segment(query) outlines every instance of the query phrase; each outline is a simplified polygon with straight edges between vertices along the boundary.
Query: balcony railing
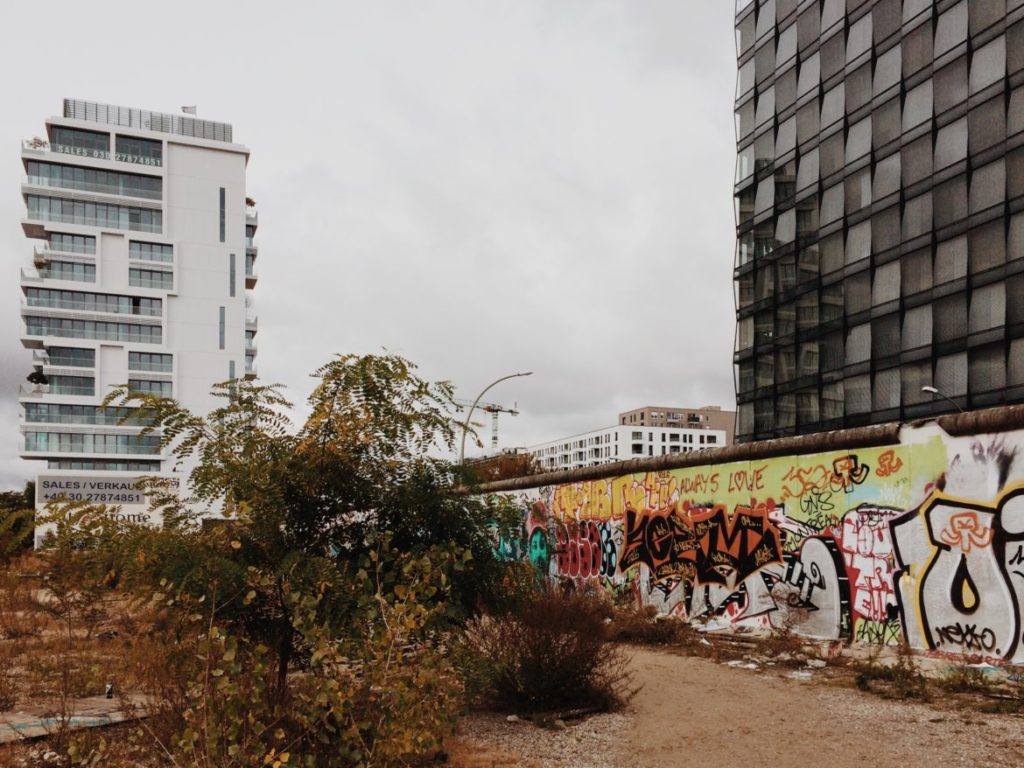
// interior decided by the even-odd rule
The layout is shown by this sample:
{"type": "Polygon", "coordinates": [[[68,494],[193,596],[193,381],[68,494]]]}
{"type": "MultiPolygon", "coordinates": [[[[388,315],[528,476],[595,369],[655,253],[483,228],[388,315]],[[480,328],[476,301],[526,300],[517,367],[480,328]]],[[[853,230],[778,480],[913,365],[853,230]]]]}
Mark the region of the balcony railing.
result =
{"type": "Polygon", "coordinates": [[[133,197],[137,198],[158,200],[162,199],[162,191],[156,191],[140,189],[128,189],[122,185],[104,184],[85,182],[62,183],[63,180],[56,180],[49,177],[28,175],[27,184],[31,186],[82,191],[103,194],[133,197]]]}

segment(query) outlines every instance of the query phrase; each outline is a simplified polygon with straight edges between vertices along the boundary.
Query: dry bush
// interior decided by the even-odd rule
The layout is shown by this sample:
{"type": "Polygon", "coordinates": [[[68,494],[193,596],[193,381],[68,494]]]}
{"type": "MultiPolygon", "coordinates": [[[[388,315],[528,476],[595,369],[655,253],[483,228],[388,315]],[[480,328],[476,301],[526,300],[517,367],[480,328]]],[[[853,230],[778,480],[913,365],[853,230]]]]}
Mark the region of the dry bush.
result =
{"type": "Polygon", "coordinates": [[[930,698],[926,678],[922,673],[911,648],[905,642],[896,648],[898,652],[896,663],[889,665],[880,663],[878,659],[881,647],[864,661],[855,661],[850,666],[856,673],[855,684],[859,690],[875,693],[887,698],[900,699],[914,698],[924,700],[930,698]]]}
{"type": "Polygon", "coordinates": [[[651,606],[640,607],[633,604],[625,607],[616,607],[608,627],[609,637],[616,641],[652,645],[682,645],[695,631],[683,621],[670,616],[659,616],[656,609],[651,606]]]}
{"type": "Polygon", "coordinates": [[[964,664],[956,664],[946,671],[945,675],[937,681],[937,686],[948,692],[955,693],[967,693],[986,692],[992,689],[992,682],[987,678],[983,669],[976,667],[971,667],[964,664]]]}
{"type": "Polygon", "coordinates": [[[605,607],[598,598],[584,593],[573,593],[554,588],[543,590],[522,605],[516,614],[481,618],[470,622],[465,638],[486,668],[491,697],[497,706],[522,711],[547,711],[569,708],[615,709],[621,706],[635,694],[625,652],[609,640],[604,618],[605,607]]]}

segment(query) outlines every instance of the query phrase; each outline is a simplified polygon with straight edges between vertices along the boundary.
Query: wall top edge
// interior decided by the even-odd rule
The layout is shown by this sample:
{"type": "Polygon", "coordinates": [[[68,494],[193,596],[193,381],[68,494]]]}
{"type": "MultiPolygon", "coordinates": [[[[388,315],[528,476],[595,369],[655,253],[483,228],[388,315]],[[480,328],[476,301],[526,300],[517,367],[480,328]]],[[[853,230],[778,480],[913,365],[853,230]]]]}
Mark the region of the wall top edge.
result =
{"type": "Polygon", "coordinates": [[[1003,432],[1024,428],[1024,405],[1012,405],[947,415],[907,423],[897,422],[740,444],[683,454],[648,457],[584,468],[546,473],[479,484],[466,490],[475,493],[490,493],[523,490],[566,483],[602,479],[615,476],[686,468],[741,461],[765,459],[788,455],[799,455],[848,449],[899,444],[903,428],[918,429],[935,425],[951,436],[1003,432]]]}

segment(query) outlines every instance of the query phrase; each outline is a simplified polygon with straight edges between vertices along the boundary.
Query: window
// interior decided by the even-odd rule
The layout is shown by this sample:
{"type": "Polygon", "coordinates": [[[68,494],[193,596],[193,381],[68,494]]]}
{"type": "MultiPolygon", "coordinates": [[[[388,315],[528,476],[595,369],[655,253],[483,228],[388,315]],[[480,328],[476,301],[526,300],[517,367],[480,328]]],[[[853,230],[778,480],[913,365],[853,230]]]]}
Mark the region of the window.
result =
{"type": "Polygon", "coordinates": [[[897,262],[901,269],[901,277],[900,284],[903,297],[907,297],[932,288],[932,256],[930,247],[926,247],[903,257],[897,262]]]}
{"type": "Polygon", "coordinates": [[[900,82],[901,72],[901,49],[898,44],[886,52],[878,56],[875,67],[873,89],[874,97],[879,96],[900,82]]]}
{"type": "Polygon", "coordinates": [[[930,176],[933,170],[933,153],[932,138],[929,133],[903,147],[901,165],[903,186],[907,187],[930,176]]]}
{"type": "Polygon", "coordinates": [[[1006,137],[1006,108],[1004,96],[1000,95],[972,109],[968,115],[969,152],[973,155],[1004,141],[1006,137]]]}
{"type": "Polygon", "coordinates": [[[39,269],[40,276],[44,278],[82,282],[96,282],[96,267],[92,264],[85,264],[78,262],[71,262],[60,260],[50,260],[47,264],[39,269]]]}
{"type": "Polygon", "coordinates": [[[235,297],[236,293],[236,255],[232,252],[229,256],[229,297],[235,297]]]}
{"type": "Polygon", "coordinates": [[[820,123],[823,128],[827,128],[843,118],[845,114],[845,89],[841,83],[825,93],[822,100],[822,104],[821,119],[820,123]]]}
{"type": "Polygon", "coordinates": [[[221,306],[219,309],[219,349],[225,349],[225,307],[221,306]]]}
{"type": "Polygon", "coordinates": [[[149,316],[160,316],[162,312],[162,303],[161,299],[90,293],[89,292],[37,288],[26,288],[26,297],[28,306],[48,307],[83,311],[130,314],[149,316]]]}
{"type": "Polygon", "coordinates": [[[869,360],[871,355],[871,325],[867,323],[850,328],[847,334],[846,345],[846,364],[851,365],[869,360]]]}
{"type": "Polygon", "coordinates": [[[845,183],[846,210],[849,215],[871,204],[871,169],[867,167],[847,177],[845,183]]]}
{"type": "Polygon", "coordinates": [[[172,383],[168,381],[137,379],[130,378],[128,382],[129,391],[153,395],[160,397],[170,397],[172,393],[172,383]]]}
{"type": "Polygon", "coordinates": [[[935,145],[935,169],[939,170],[966,159],[968,146],[968,132],[967,119],[963,118],[941,128],[938,132],[935,145]]]}
{"type": "Polygon", "coordinates": [[[854,63],[863,54],[870,50],[872,42],[872,17],[870,12],[851,25],[848,32],[846,59],[848,64],[854,63]]]}
{"type": "Polygon", "coordinates": [[[1004,326],[1006,315],[1006,284],[999,282],[974,289],[971,296],[969,318],[969,333],[976,333],[1004,326]]]}
{"type": "Polygon", "coordinates": [[[25,420],[30,423],[120,425],[142,426],[141,419],[132,415],[136,413],[135,409],[101,406],[48,403],[25,403],[25,420]]]}
{"type": "Polygon", "coordinates": [[[969,350],[968,357],[968,384],[970,393],[980,393],[998,390],[1005,388],[1006,382],[1006,369],[1004,353],[1002,344],[998,344],[969,350]]]}
{"type": "Polygon", "coordinates": [[[940,357],[936,362],[935,385],[942,393],[952,397],[967,395],[968,377],[968,364],[966,351],[957,354],[940,357]]]}
{"type": "Polygon", "coordinates": [[[225,242],[226,228],[226,190],[222,186],[219,190],[219,238],[220,242],[225,242]]]}
{"type": "Polygon", "coordinates": [[[82,367],[91,368],[95,367],[95,349],[50,346],[46,349],[49,365],[61,367],[82,367]]]}
{"type": "Polygon", "coordinates": [[[871,410],[871,384],[869,375],[848,377],[845,381],[845,409],[848,414],[866,413],[871,410]]]}
{"type": "Polygon", "coordinates": [[[871,252],[871,220],[869,219],[849,228],[847,236],[845,264],[853,264],[869,257],[871,252]]]}
{"type": "Polygon", "coordinates": [[[907,132],[919,125],[931,119],[933,112],[933,81],[929,80],[924,82],[907,92],[904,103],[903,118],[903,132],[907,132]]]}
{"type": "Polygon", "coordinates": [[[29,218],[46,221],[159,233],[162,229],[162,212],[158,210],[34,195],[25,195],[29,218]]]}
{"type": "Polygon", "coordinates": [[[940,114],[957,105],[966,102],[968,97],[968,76],[967,57],[966,54],[934,73],[935,86],[934,91],[935,111],[940,114]]]}
{"type": "Polygon", "coordinates": [[[964,235],[957,238],[940,243],[936,251],[934,275],[934,284],[938,286],[965,277],[967,273],[967,239],[964,235]]]}
{"type": "Polygon", "coordinates": [[[902,223],[902,240],[907,241],[930,232],[932,228],[932,192],[927,192],[905,202],[902,223]]]}
{"type": "Polygon", "coordinates": [[[975,169],[971,177],[970,194],[970,213],[973,214],[1004,203],[1006,195],[1006,170],[1004,160],[1001,158],[996,161],[975,169]]]}
{"type": "Polygon", "coordinates": [[[144,287],[171,290],[173,287],[173,273],[169,271],[140,269],[136,268],[129,268],[129,285],[135,287],[144,287]]]}
{"type": "Polygon", "coordinates": [[[51,150],[59,153],[103,159],[110,159],[110,134],[55,126],[51,130],[51,150]]]}
{"type": "Polygon", "coordinates": [[[789,62],[797,54],[797,24],[792,24],[788,27],[779,33],[778,44],[776,58],[776,69],[781,69],[783,65],[789,62]]]}
{"type": "Polygon", "coordinates": [[[872,410],[879,411],[898,408],[900,404],[900,368],[893,368],[886,370],[880,371],[875,375],[872,396],[872,410]]]}
{"type": "Polygon", "coordinates": [[[104,453],[127,454],[159,454],[161,437],[152,435],[72,433],[27,432],[25,439],[25,451],[59,453],[104,453]]]}
{"type": "Polygon", "coordinates": [[[129,259],[168,263],[173,262],[173,245],[135,241],[129,241],[129,259]]]}
{"type": "Polygon", "coordinates": [[[48,245],[51,250],[69,253],[88,254],[88,255],[95,254],[96,250],[96,237],[52,232],[48,234],[48,245]]]}
{"type": "Polygon", "coordinates": [[[1000,219],[986,224],[972,230],[968,235],[969,268],[972,275],[980,274],[988,270],[1006,264],[1006,241],[1003,221],[1000,219]]]}
{"type": "Polygon", "coordinates": [[[931,362],[926,362],[914,364],[906,364],[901,367],[901,400],[905,406],[914,405],[925,401],[931,397],[929,394],[922,392],[922,387],[931,384],[931,362]]]}
{"type": "Polygon", "coordinates": [[[897,95],[875,110],[873,114],[873,148],[877,151],[891,142],[898,140],[901,134],[901,101],[897,95]]]}
{"type": "Polygon", "coordinates": [[[872,305],[877,307],[899,299],[900,293],[901,266],[899,260],[876,267],[874,274],[872,293],[872,305]]]}
{"type": "Polygon", "coordinates": [[[938,57],[959,45],[966,42],[968,34],[968,25],[967,0],[962,1],[940,15],[937,22],[935,41],[935,56],[938,57]]]}
{"type": "Polygon", "coordinates": [[[59,375],[51,375],[48,377],[49,385],[49,392],[52,394],[60,394],[82,396],[91,396],[95,395],[95,381],[94,377],[59,375]]]}
{"type": "Polygon", "coordinates": [[[45,162],[27,161],[26,166],[29,185],[62,188],[116,195],[120,195],[152,199],[162,199],[162,180],[158,177],[129,174],[45,162]]]}
{"type": "Polygon", "coordinates": [[[755,62],[752,58],[738,69],[736,98],[740,98],[752,90],[755,84],[754,76],[755,72],[755,62]]]}
{"type": "Polygon", "coordinates": [[[802,62],[799,74],[798,85],[798,98],[812,92],[817,89],[820,83],[820,63],[819,54],[815,53],[809,57],[806,61],[802,62]]]}
{"type": "Polygon", "coordinates": [[[838,184],[823,191],[822,198],[820,216],[820,224],[824,226],[841,218],[844,212],[844,187],[842,181],[838,184]]]}
{"type": "Polygon", "coordinates": [[[171,373],[173,370],[173,354],[130,351],[128,365],[129,370],[134,371],[145,371],[171,373]]]}
{"type": "Polygon", "coordinates": [[[898,152],[876,162],[873,184],[872,199],[879,200],[898,191],[900,187],[901,156],[898,152]]]}
{"type": "Polygon", "coordinates": [[[962,338],[966,335],[968,320],[966,296],[962,293],[937,299],[934,304],[933,319],[933,325],[934,343],[940,343],[962,338]]]}
{"type": "MultiPolygon", "coordinates": [[[[933,25],[925,22],[903,37],[903,76],[905,80],[933,61],[933,25]]],[[[933,0],[908,0],[904,8],[905,12],[912,6],[932,7],[933,0]]]]}
{"type": "Polygon", "coordinates": [[[986,87],[1002,80],[1006,75],[1006,37],[999,37],[976,50],[971,61],[969,84],[971,94],[978,93],[986,87]]]}
{"type": "Polygon", "coordinates": [[[162,142],[120,135],[116,139],[116,150],[115,159],[119,161],[152,166],[162,166],[162,142]]]}
{"type": "Polygon", "coordinates": [[[871,148],[871,118],[869,116],[851,126],[848,131],[846,150],[846,162],[851,163],[867,154],[871,148]]]}
{"type": "Polygon", "coordinates": [[[902,350],[906,351],[915,349],[929,345],[932,340],[932,305],[924,305],[906,310],[904,317],[902,339],[902,350]]]}
{"type": "Polygon", "coordinates": [[[141,325],[126,323],[77,320],[61,318],[26,316],[26,334],[32,336],[48,336],[116,341],[132,341],[157,344],[162,343],[162,330],[160,326],[141,325]]]}
{"type": "MultiPolygon", "coordinates": [[[[809,152],[802,154],[799,163],[797,177],[797,191],[802,190],[818,183],[819,177],[819,150],[816,148],[809,152]]],[[[817,230],[817,225],[813,229],[817,230]]]]}

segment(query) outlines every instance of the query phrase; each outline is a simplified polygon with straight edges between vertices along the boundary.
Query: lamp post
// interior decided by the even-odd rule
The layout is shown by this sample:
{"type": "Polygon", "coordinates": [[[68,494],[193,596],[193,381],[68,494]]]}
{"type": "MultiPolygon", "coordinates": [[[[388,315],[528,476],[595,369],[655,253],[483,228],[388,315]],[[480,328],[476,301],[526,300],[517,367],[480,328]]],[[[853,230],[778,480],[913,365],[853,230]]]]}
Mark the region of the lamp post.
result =
{"type": "Polygon", "coordinates": [[[478,395],[470,409],[463,426],[463,434],[461,440],[460,453],[460,457],[459,461],[460,465],[464,463],[464,457],[466,438],[469,427],[471,416],[477,405],[486,393],[497,384],[501,382],[512,378],[530,376],[533,372],[520,372],[504,376],[496,380],[490,384],[478,395]]]}
{"type": "Polygon", "coordinates": [[[956,402],[933,386],[923,386],[920,391],[933,395],[937,395],[952,404],[961,413],[965,413],[964,409],[956,402]]]}

